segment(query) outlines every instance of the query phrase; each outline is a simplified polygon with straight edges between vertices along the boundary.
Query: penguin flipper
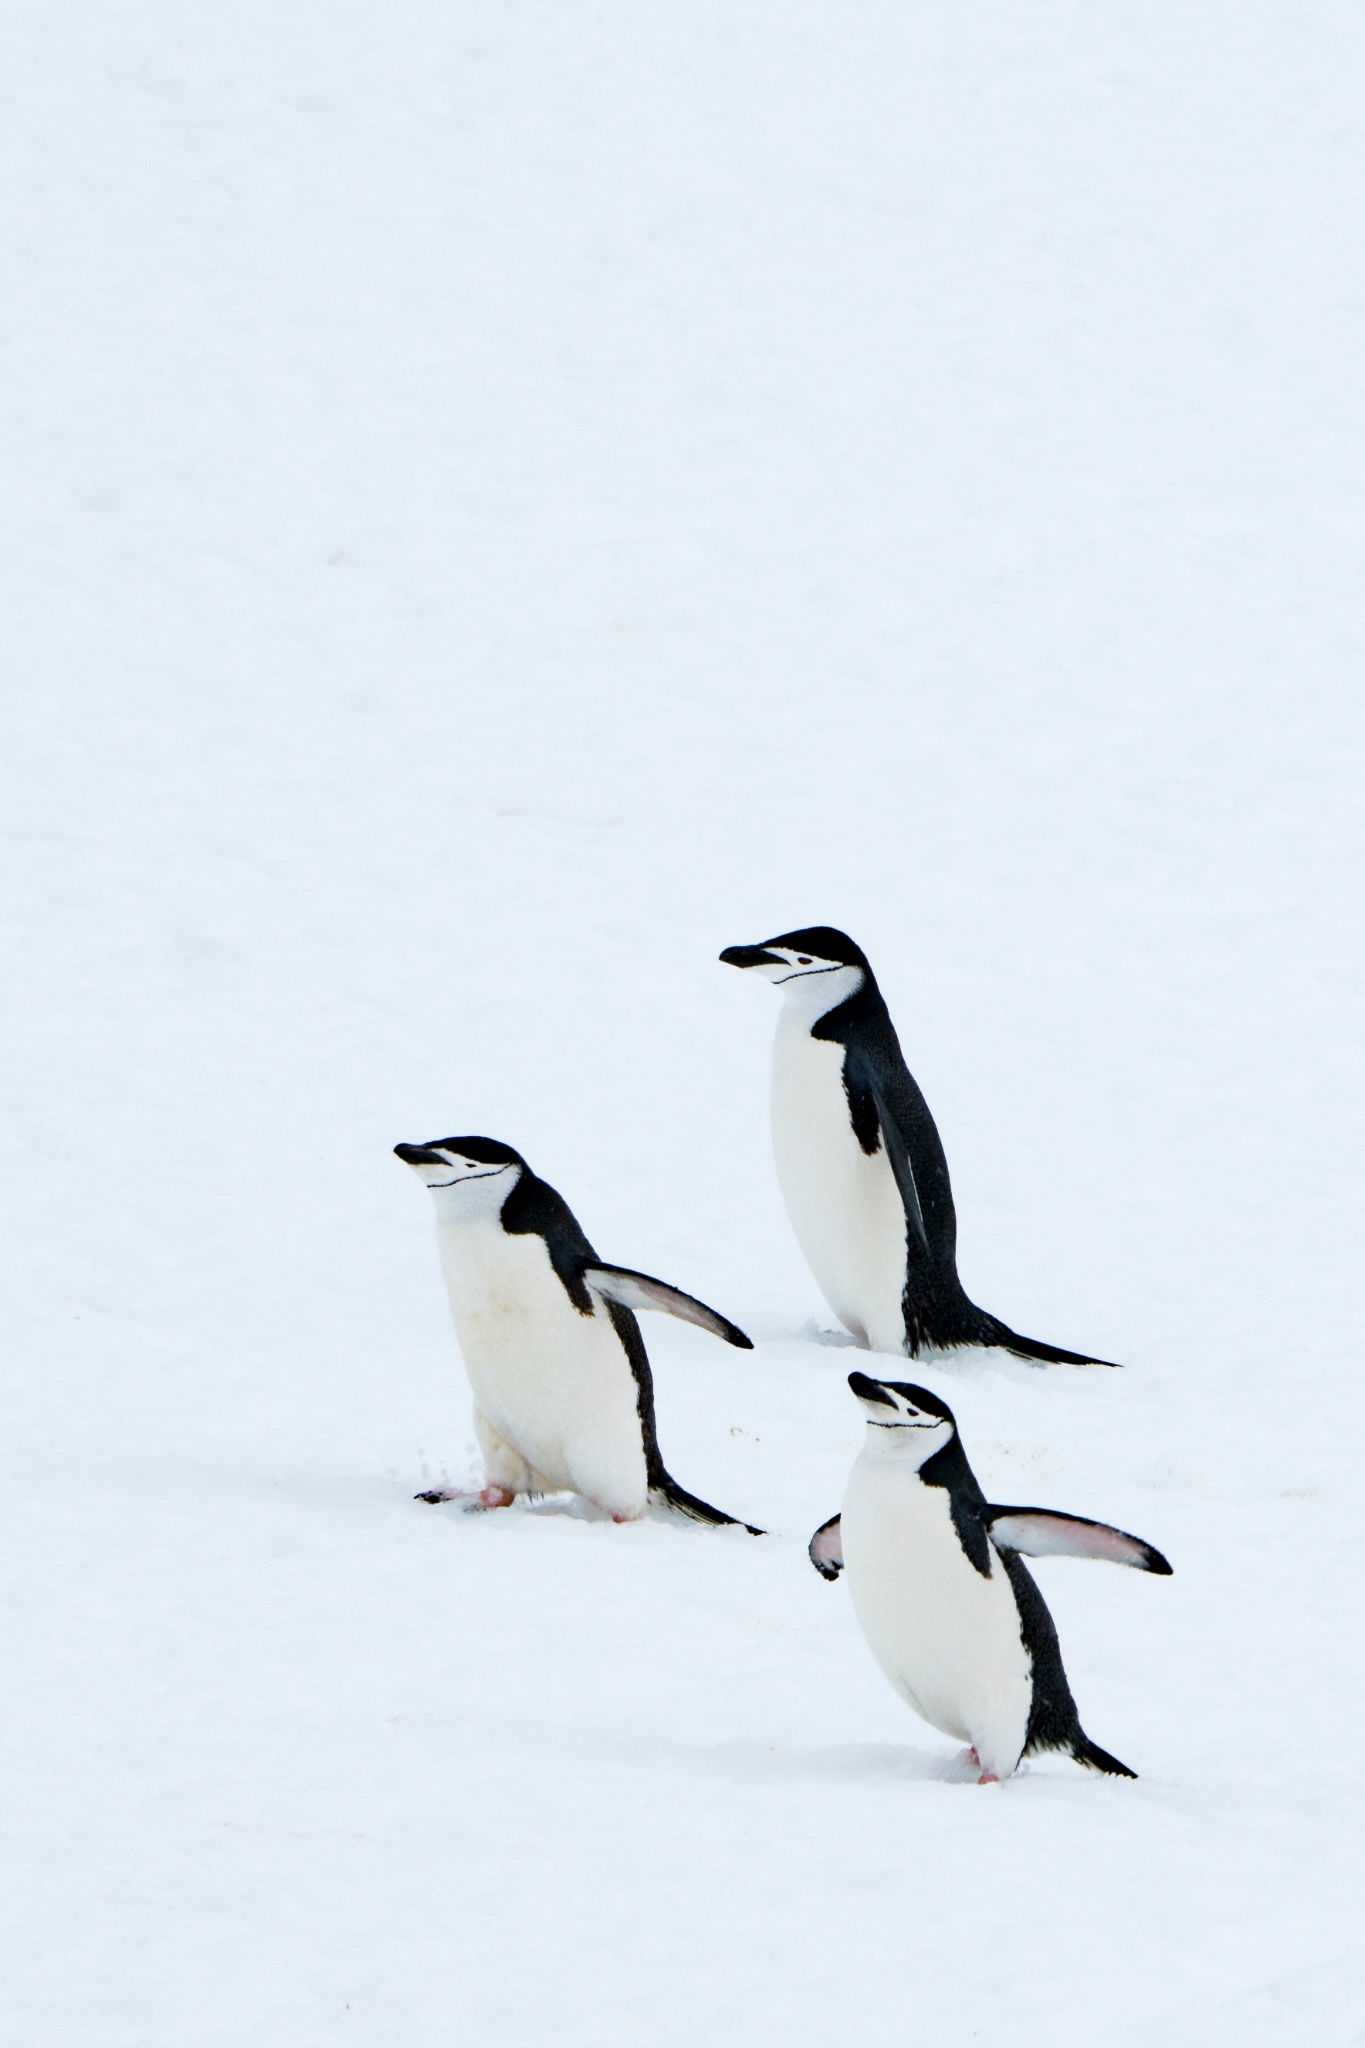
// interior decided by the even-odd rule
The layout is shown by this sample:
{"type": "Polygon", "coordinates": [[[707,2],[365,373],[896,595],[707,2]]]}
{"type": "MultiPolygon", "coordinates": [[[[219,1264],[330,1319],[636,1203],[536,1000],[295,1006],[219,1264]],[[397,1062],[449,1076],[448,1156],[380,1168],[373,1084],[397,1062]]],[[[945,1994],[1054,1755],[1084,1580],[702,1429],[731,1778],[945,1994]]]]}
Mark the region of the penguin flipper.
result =
{"type": "Polygon", "coordinates": [[[1008,1351],[1032,1363],[1081,1365],[1121,1369],[1117,1362],[1104,1360],[1088,1354],[1081,1354],[1022,1336],[992,1316],[986,1315],[984,1333],[974,1341],[1008,1351]]]}
{"type": "Polygon", "coordinates": [[[746,1524],[692,1495],[678,1485],[669,1474],[663,1473],[650,1485],[651,1498],[690,1519],[712,1526],[732,1526],[744,1528],[750,1535],[761,1536],[767,1532],[757,1527],[746,1524]]]}
{"type": "Polygon", "coordinates": [[[607,1301],[636,1312],[655,1311],[667,1313],[701,1328],[738,1348],[753,1349],[753,1343],[742,1330],[702,1302],[658,1279],[632,1270],[598,1263],[584,1265],[581,1275],[589,1287],[607,1301]]]}
{"type": "Polygon", "coordinates": [[[1172,1575],[1172,1567],[1162,1554],[1144,1540],[1114,1527],[1083,1518],[1030,1507],[987,1505],[977,1510],[998,1548],[1033,1557],[1063,1555],[1108,1561],[1158,1575],[1172,1575]]]}
{"type": "Polygon", "coordinates": [[[928,1239],[917,1185],[907,1147],[899,1127],[890,1113],[883,1091],[873,1082],[871,1091],[888,1156],[910,1227],[914,1231],[923,1252],[928,1254],[928,1239]]]}
{"type": "Polygon", "coordinates": [[[842,1546],[841,1515],[836,1515],[820,1527],[811,1538],[808,1548],[808,1554],[813,1565],[823,1578],[831,1582],[836,1581],[844,1566],[842,1546]]]}

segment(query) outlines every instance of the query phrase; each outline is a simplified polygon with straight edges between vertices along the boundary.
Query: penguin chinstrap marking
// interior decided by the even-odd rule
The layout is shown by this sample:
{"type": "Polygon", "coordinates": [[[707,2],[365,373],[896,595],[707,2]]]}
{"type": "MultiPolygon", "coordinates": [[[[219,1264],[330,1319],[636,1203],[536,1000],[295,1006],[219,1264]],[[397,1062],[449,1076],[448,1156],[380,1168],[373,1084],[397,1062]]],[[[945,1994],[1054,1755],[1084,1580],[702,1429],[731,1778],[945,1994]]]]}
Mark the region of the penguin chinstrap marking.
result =
{"type": "MultiPolygon", "coordinates": [[[[650,1364],[633,1310],[661,1310],[698,1325],[737,1347],[753,1349],[748,1336],[715,1311],[659,1279],[601,1262],[562,1196],[534,1175],[517,1151],[491,1138],[464,1136],[393,1148],[433,1192],[440,1259],[455,1327],[474,1397],[474,1420],[488,1482],[478,1498],[484,1507],[508,1506],[518,1494],[573,1490],[621,1522],[639,1518],[652,1500],[706,1524],[733,1524],[733,1517],[686,1493],[667,1471],[658,1445],[650,1364]]],[[[435,1491],[418,1497],[434,1500],[453,1497],[435,1491]]]]}
{"type": "Polygon", "coordinates": [[[985,1783],[1010,1777],[1025,1756],[1059,1750],[1089,1768],[1128,1778],[1137,1774],[1093,1743],[1083,1731],[1063,1667],[1055,1625],[1022,1556],[1068,1555],[1102,1559],[1161,1575],[1172,1573],[1166,1558],[1143,1540],[1104,1524],[1039,1508],[989,1504],[971,1470],[950,1409],[927,1389],[854,1372],[848,1380],[867,1421],[867,1439],[850,1475],[841,1512],[811,1538],[810,1559],[827,1580],[846,1573],[857,1618],[874,1656],[895,1690],[928,1724],[971,1746],[985,1783]]]}
{"type": "Polygon", "coordinates": [[[774,1046],[771,1105],[774,1156],[781,1192],[802,1251],[833,1312],[860,1343],[875,1351],[914,1356],[963,1347],[998,1347],[1036,1364],[1109,1365],[1107,1361],[1024,1337],[968,1299],[956,1267],[956,1218],[946,1157],[932,1114],[905,1062],[892,1020],[865,954],[845,933],[819,926],[790,932],[756,946],[730,946],[719,957],[780,987],[783,997],[774,1046]]]}

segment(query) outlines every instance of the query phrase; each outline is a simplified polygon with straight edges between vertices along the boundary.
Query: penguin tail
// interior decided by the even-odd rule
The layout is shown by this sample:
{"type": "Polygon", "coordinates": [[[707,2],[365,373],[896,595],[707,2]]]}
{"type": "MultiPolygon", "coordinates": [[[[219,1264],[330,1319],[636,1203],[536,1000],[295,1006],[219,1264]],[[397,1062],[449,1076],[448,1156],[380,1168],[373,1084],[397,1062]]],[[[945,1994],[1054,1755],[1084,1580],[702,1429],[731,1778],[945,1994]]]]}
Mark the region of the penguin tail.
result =
{"type": "Polygon", "coordinates": [[[688,1518],[710,1526],[733,1526],[745,1528],[751,1535],[760,1536],[766,1532],[720,1510],[692,1495],[682,1488],[666,1472],[656,1478],[650,1488],[651,1498],[688,1518]]]}
{"type": "Polygon", "coordinates": [[[1092,1742],[1083,1732],[1078,1730],[1077,1735],[1071,1746],[1071,1754],[1076,1761],[1085,1767],[1107,1774],[1135,1780],[1139,1774],[1092,1742]]]}
{"type": "Polygon", "coordinates": [[[994,1318],[990,1317],[991,1334],[985,1338],[986,1342],[1032,1363],[1043,1364],[1065,1364],[1081,1366],[1098,1366],[1120,1370],[1117,1362],[1104,1360],[1087,1354],[1081,1354],[1022,1336],[994,1318]]]}

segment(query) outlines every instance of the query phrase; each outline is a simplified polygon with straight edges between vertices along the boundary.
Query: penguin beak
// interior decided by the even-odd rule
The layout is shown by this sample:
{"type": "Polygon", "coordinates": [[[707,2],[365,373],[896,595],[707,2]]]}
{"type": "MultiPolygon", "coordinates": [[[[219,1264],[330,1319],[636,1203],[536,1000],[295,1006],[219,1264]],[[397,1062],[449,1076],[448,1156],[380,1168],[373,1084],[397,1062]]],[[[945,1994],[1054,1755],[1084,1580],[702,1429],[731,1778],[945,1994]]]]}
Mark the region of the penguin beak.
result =
{"type": "Polygon", "coordinates": [[[848,1383],[855,1396],[865,1402],[895,1408],[895,1403],[890,1395],[874,1380],[860,1371],[853,1371],[848,1378],[848,1383]]]}
{"type": "Polygon", "coordinates": [[[742,969],[746,969],[765,964],[786,964],[781,957],[762,946],[732,946],[722,951],[719,956],[720,961],[742,969]]]}
{"type": "Polygon", "coordinates": [[[395,1155],[411,1166],[430,1165],[440,1166],[448,1164],[441,1155],[428,1147],[399,1142],[394,1148],[395,1155]]]}

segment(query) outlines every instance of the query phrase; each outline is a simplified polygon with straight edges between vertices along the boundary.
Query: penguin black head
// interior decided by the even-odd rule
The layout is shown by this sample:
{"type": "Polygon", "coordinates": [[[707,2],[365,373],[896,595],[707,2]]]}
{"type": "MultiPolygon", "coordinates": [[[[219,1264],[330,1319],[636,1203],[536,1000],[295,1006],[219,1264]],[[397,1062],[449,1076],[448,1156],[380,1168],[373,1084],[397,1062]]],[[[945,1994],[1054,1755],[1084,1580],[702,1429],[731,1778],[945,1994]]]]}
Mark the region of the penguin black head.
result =
{"type": "Polygon", "coordinates": [[[437,1197],[439,1206],[449,1209],[453,1203],[462,1208],[499,1206],[527,1168],[521,1154],[499,1141],[477,1135],[436,1139],[420,1145],[401,1143],[394,1147],[395,1154],[410,1166],[437,1197]]]}
{"type": "Polygon", "coordinates": [[[880,1381],[858,1370],[849,1375],[849,1386],[862,1406],[869,1428],[869,1437],[878,1447],[908,1458],[917,1469],[954,1439],[957,1433],[954,1415],[944,1402],[924,1387],[911,1383],[880,1381]]]}
{"type": "Polygon", "coordinates": [[[848,998],[873,978],[865,954],[848,935],[832,927],[810,927],[781,934],[758,945],[732,946],[718,956],[723,963],[756,972],[761,978],[783,988],[803,1001],[818,997],[825,1010],[848,998]]]}

